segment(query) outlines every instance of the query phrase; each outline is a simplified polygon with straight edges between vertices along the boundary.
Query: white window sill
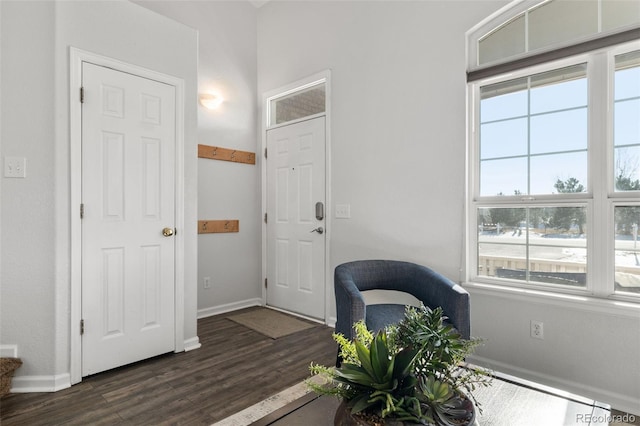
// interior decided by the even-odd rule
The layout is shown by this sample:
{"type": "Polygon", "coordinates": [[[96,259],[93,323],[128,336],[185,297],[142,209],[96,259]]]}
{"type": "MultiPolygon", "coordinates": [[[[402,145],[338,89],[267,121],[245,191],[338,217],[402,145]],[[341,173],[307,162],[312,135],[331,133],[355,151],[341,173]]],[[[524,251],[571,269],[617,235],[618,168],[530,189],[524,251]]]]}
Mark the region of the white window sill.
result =
{"type": "Polygon", "coordinates": [[[559,293],[547,291],[477,282],[466,282],[461,285],[472,294],[480,294],[512,300],[523,301],[579,310],[640,319],[640,299],[636,301],[621,300],[595,297],[586,295],[580,295],[559,293]]]}

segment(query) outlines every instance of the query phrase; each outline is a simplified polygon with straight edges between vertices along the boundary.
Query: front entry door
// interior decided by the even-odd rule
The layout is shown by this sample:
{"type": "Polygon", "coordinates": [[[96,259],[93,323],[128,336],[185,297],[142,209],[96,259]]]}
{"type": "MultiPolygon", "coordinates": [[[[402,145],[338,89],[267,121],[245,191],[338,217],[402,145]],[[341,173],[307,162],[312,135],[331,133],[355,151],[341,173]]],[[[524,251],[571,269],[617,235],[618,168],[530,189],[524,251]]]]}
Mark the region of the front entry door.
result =
{"type": "Polygon", "coordinates": [[[175,346],[175,282],[174,273],[175,251],[174,243],[175,191],[175,87],[130,74],[84,62],[82,68],[84,99],[82,106],[82,201],[83,205],[82,232],[82,316],[84,327],[82,338],[82,376],[88,375],[172,351],[175,346]]]}
{"type": "Polygon", "coordinates": [[[319,319],[324,319],[325,311],[325,238],[324,229],[326,220],[324,216],[325,196],[325,117],[320,117],[266,131],[267,133],[267,305],[319,319]]]}

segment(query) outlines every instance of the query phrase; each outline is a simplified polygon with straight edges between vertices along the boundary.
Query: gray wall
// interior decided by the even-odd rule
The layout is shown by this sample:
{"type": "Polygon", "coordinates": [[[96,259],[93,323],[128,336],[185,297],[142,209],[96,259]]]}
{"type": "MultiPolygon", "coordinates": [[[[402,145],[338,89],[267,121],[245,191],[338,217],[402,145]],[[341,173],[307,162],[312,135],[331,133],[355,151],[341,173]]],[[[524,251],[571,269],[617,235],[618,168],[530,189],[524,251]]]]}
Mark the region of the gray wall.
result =
{"type": "MultiPolygon", "coordinates": [[[[386,258],[412,260],[432,267],[455,281],[462,281],[464,228],[466,131],[465,32],[504,5],[503,1],[348,2],[273,2],[261,7],[258,18],[258,87],[260,94],[325,69],[332,69],[332,204],[351,204],[351,220],[333,219],[330,268],[346,261],[364,258],[386,258]]],[[[475,360],[503,371],[612,403],[619,408],[638,411],[640,404],[640,316],[637,308],[603,306],[597,302],[575,302],[559,298],[512,295],[508,292],[483,290],[467,285],[472,293],[472,334],[486,339],[475,360]],[[529,320],[545,321],[545,341],[529,338],[529,320]]]]}
{"type": "Polygon", "coordinates": [[[2,344],[18,344],[21,356],[28,354],[24,367],[25,374],[53,374],[56,369],[55,345],[60,333],[56,319],[56,277],[55,153],[55,117],[54,112],[55,96],[54,49],[55,5],[48,3],[29,3],[1,2],[1,25],[2,79],[0,83],[2,110],[1,140],[2,156],[27,156],[27,179],[1,179],[1,240],[0,335],[2,344]]]}
{"type": "Polygon", "coordinates": [[[351,204],[351,220],[333,219],[331,258],[332,265],[359,258],[395,258],[412,260],[435,266],[447,276],[458,279],[461,261],[465,163],[465,31],[500,6],[503,2],[273,2],[261,7],[258,24],[258,82],[260,92],[270,90],[325,69],[332,70],[332,204],[351,204]]]}
{"type": "MultiPolygon", "coordinates": [[[[220,109],[211,111],[198,105],[198,143],[253,152],[257,151],[257,52],[257,9],[245,1],[138,1],[139,4],[198,30],[199,48],[198,91],[219,90],[225,99],[220,109]]],[[[218,234],[203,234],[198,236],[198,315],[202,317],[262,302],[260,284],[260,225],[259,156],[257,165],[253,165],[198,159],[198,218],[203,220],[220,219],[240,219],[240,233],[218,234]],[[211,289],[203,289],[203,277],[211,277],[211,289]]]]}
{"type": "Polygon", "coordinates": [[[197,342],[196,317],[197,295],[196,287],[197,255],[196,225],[197,203],[197,172],[196,151],[197,35],[194,30],[128,2],[22,2],[2,1],[1,6],[2,71],[0,87],[2,91],[2,156],[23,156],[27,158],[27,179],[2,179],[1,231],[2,235],[0,345],[16,345],[24,364],[18,372],[13,385],[50,390],[68,385],[70,364],[70,231],[69,96],[69,45],[181,78],[185,81],[185,235],[185,319],[184,338],[197,342]]]}

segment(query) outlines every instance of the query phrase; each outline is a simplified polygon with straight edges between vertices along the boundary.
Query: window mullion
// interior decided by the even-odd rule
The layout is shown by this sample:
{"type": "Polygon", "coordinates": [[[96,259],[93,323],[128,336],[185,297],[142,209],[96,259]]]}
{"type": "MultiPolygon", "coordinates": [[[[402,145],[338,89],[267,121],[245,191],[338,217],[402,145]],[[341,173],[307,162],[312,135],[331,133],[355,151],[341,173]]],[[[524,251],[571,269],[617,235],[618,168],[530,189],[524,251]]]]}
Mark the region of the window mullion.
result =
{"type": "MultiPolygon", "coordinates": [[[[527,196],[531,196],[531,79],[530,75],[527,79],[527,152],[527,196]]],[[[530,283],[530,270],[531,266],[529,236],[529,229],[527,225],[525,250],[526,262],[526,281],[530,283]]],[[[527,224],[529,223],[529,208],[526,208],[527,224]]]]}
{"type": "Polygon", "coordinates": [[[588,241],[588,286],[594,295],[604,297],[611,295],[613,291],[613,210],[608,195],[613,186],[613,162],[611,112],[609,106],[612,102],[611,83],[612,74],[609,70],[611,66],[607,54],[605,52],[594,54],[588,64],[589,86],[589,121],[588,137],[589,167],[589,187],[593,197],[589,210],[591,229],[588,241]]]}
{"type": "Polygon", "coordinates": [[[480,124],[479,107],[478,103],[480,98],[479,89],[479,85],[469,85],[467,94],[468,118],[468,139],[470,142],[466,158],[467,164],[467,207],[466,211],[467,223],[467,232],[464,251],[466,255],[466,262],[463,262],[464,271],[463,276],[465,281],[477,276],[478,266],[478,236],[477,209],[475,201],[478,197],[479,193],[480,165],[479,142],[480,124]]]}

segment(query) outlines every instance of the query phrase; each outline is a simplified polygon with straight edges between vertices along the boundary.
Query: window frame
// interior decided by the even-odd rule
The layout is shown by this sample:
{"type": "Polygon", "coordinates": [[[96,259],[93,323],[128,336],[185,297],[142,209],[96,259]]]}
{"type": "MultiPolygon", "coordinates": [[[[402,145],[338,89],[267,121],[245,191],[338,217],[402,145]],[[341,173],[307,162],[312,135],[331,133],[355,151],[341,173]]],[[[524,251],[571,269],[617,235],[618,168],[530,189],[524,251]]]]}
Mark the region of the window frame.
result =
{"type": "Polygon", "coordinates": [[[526,290],[636,302],[640,302],[640,295],[626,295],[615,292],[615,222],[614,210],[616,206],[640,206],[640,191],[615,192],[614,181],[615,160],[613,133],[615,56],[631,51],[640,50],[640,39],[620,44],[468,82],[467,87],[467,145],[466,168],[467,176],[465,253],[466,257],[464,276],[467,282],[485,284],[513,290],[526,290]],[[581,63],[587,63],[587,97],[588,101],[587,146],[587,179],[586,192],[563,194],[480,196],[480,87],[567,67],[581,63]],[[587,211],[587,268],[586,285],[577,289],[567,286],[484,276],[478,274],[478,209],[495,207],[518,208],[549,206],[567,207],[585,204],[587,211]]]}
{"type": "Polygon", "coordinates": [[[472,74],[485,75],[484,71],[495,67],[507,71],[515,64],[528,64],[545,62],[551,58],[556,59],[565,57],[567,51],[576,54],[590,51],[596,48],[609,46],[634,40],[638,33],[639,28],[637,22],[608,29],[602,29],[602,0],[595,0],[598,4],[597,19],[597,31],[579,36],[562,39],[538,49],[531,49],[528,42],[530,29],[528,13],[548,5],[555,0],[515,0],[495,12],[474,26],[466,33],[467,43],[467,71],[472,74]],[[508,55],[480,64],[480,42],[519,18],[523,18],[525,22],[524,28],[525,48],[523,52],[508,55]]]}

